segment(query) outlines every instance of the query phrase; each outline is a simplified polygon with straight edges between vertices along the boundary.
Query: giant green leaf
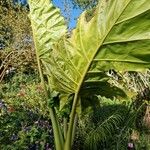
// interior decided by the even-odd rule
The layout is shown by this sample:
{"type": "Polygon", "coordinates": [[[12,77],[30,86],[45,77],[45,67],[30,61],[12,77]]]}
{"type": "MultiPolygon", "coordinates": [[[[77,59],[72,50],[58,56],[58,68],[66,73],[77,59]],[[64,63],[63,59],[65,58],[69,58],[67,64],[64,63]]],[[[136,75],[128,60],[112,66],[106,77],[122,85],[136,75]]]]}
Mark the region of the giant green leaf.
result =
{"type": "Polygon", "coordinates": [[[102,71],[110,69],[113,69],[121,71],[135,71],[144,69],[150,67],[150,9],[149,0],[100,0],[93,17],[90,21],[86,21],[86,12],[83,13],[78,20],[77,27],[72,32],[70,37],[67,36],[58,41],[62,35],[66,32],[66,28],[64,25],[64,19],[60,15],[59,11],[49,4],[49,0],[37,0],[39,1],[30,0],[30,4],[31,14],[30,12],[35,43],[41,60],[44,66],[52,87],[63,95],[63,99],[72,94],[80,95],[84,91],[89,92],[97,89],[107,81],[106,77],[103,75],[102,71]]]}
{"type": "Polygon", "coordinates": [[[86,11],[82,14],[78,21],[77,26],[73,31],[70,38],[66,38],[59,41],[53,48],[50,59],[49,58],[48,63],[43,62],[44,65],[51,80],[51,84],[53,88],[63,94],[79,93],[83,89],[89,89],[89,90],[98,88],[104,80],[101,76],[102,71],[110,69],[113,69],[121,71],[128,71],[130,70],[135,71],[144,69],[150,67],[150,9],[149,0],[101,0],[98,5],[93,18],[89,21],[86,20],[86,11]]]}
{"type": "Polygon", "coordinates": [[[52,45],[66,33],[66,30],[67,26],[66,26],[64,18],[62,17],[59,9],[54,7],[50,1],[51,0],[29,0],[30,12],[29,16],[31,20],[32,29],[33,31],[34,41],[36,49],[36,52],[40,59],[43,60],[49,58],[49,54],[52,48],[52,45]]]}

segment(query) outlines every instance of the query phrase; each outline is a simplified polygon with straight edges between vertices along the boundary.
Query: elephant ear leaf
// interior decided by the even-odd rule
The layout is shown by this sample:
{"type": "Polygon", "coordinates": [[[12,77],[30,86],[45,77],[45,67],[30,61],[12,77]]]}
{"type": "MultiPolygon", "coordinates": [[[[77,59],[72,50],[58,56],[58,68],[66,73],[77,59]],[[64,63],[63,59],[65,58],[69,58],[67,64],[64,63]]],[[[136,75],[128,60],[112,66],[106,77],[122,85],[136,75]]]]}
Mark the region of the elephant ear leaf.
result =
{"type": "Polygon", "coordinates": [[[52,45],[60,39],[66,32],[67,26],[66,26],[64,18],[61,16],[60,11],[59,9],[54,7],[50,0],[29,0],[30,12],[29,17],[30,17],[33,34],[34,38],[34,42],[36,50],[36,52],[40,60],[44,61],[48,59],[49,59],[49,54],[52,48],[52,45]]]}
{"type": "Polygon", "coordinates": [[[46,69],[50,77],[52,87],[61,93],[68,95],[73,93],[80,96],[81,90],[85,90],[97,89],[104,82],[106,78],[102,74],[103,70],[114,69],[120,71],[126,71],[130,70],[135,71],[144,69],[150,67],[150,9],[149,0],[100,0],[93,17],[90,21],[86,21],[86,12],[83,13],[78,20],[77,27],[72,32],[71,37],[60,41],[53,47],[53,51],[51,54],[51,60],[49,60],[49,64],[45,64],[46,69]]]}
{"type": "Polygon", "coordinates": [[[38,52],[46,71],[49,76],[49,80],[53,89],[54,89],[67,97],[72,94],[75,94],[75,98],[79,97],[82,92],[82,90],[90,93],[91,90],[97,89],[107,81],[107,77],[103,73],[104,70],[113,69],[120,71],[135,71],[144,69],[150,67],[150,9],[149,0],[100,0],[99,3],[91,20],[87,21],[86,16],[87,12],[85,10],[78,20],[77,27],[72,32],[70,38],[62,38],[58,41],[62,35],[66,32],[66,27],[64,24],[64,19],[60,15],[59,11],[49,4],[49,0],[30,0],[30,7],[31,11],[30,15],[31,19],[35,42],[38,52]],[[48,53],[51,48],[52,52],[48,53]],[[50,54],[47,58],[47,53],[50,54]]]}

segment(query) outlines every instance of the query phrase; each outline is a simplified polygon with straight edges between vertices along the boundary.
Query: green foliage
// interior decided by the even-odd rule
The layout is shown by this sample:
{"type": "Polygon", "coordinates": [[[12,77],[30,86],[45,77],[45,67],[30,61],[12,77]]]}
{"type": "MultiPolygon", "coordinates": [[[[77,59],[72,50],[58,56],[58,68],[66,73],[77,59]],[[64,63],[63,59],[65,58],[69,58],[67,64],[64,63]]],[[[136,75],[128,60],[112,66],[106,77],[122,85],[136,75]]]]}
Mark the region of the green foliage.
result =
{"type": "Polygon", "coordinates": [[[30,16],[33,33],[36,49],[38,57],[40,57],[40,59],[46,60],[52,48],[53,43],[57,41],[66,31],[65,21],[64,21],[63,17],[60,17],[60,10],[55,8],[48,0],[44,1],[42,0],[38,2],[33,0],[30,0],[30,16]],[[41,12],[44,8],[45,15],[44,16],[41,12]],[[45,29],[46,26],[46,31],[45,29]],[[43,29],[45,30],[40,30],[43,29]],[[48,38],[51,37],[53,38],[48,38]],[[42,27],[41,25],[42,23],[42,27]],[[47,32],[48,31],[50,32],[47,32]]]}
{"type": "Polygon", "coordinates": [[[11,0],[7,0],[5,1],[1,0],[0,3],[0,13],[1,11],[0,18],[1,18],[0,29],[1,43],[6,42],[1,46],[2,50],[3,48],[7,48],[7,50],[11,50],[20,49],[24,47],[25,46],[27,46],[30,41],[26,41],[32,39],[25,39],[24,41],[24,38],[32,38],[31,33],[30,22],[27,16],[28,12],[28,11],[27,7],[19,5],[19,4],[14,5],[13,1],[11,0]]]}
{"type": "Polygon", "coordinates": [[[99,0],[72,0],[73,3],[75,7],[78,7],[82,9],[92,8],[97,4],[99,0]]]}
{"type": "Polygon", "coordinates": [[[136,147],[137,150],[143,150],[141,149],[145,150],[149,150],[150,148],[150,140],[149,135],[145,134],[143,134],[140,136],[140,140],[141,141],[137,142],[136,147]]]}
{"type": "Polygon", "coordinates": [[[0,98],[3,98],[7,104],[8,104],[16,108],[20,108],[21,107],[25,108],[30,109],[34,112],[41,114],[43,116],[47,116],[48,118],[49,112],[47,104],[47,100],[44,97],[44,92],[39,82],[38,76],[36,72],[33,75],[32,71],[30,74],[23,74],[25,73],[20,74],[20,71],[19,73],[15,73],[15,74],[13,77],[9,78],[1,83],[0,92],[1,97],[0,98]]]}
{"type": "Polygon", "coordinates": [[[10,70],[10,68],[14,68],[22,71],[33,70],[37,68],[36,65],[34,48],[32,38],[32,32],[30,26],[30,21],[28,17],[28,11],[29,11],[27,7],[16,4],[13,3],[13,0],[7,0],[5,1],[1,0],[0,3],[0,20],[1,18],[0,27],[0,77],[0,83],[6,74],[6,71],[10,70]]]}
{"type": "Polygon", "coordinates": [[[43,149],[47,147],[48,148],[53,148],[53,135],[52,131],[51,126],[48,122],[48,121],[42,118],[39,118],[38,114],[33,113],[32,111],[21,108],[22,109],[15,110],[7,113],[1,116],[0,119],[0,127],[1,125],[0,132],[0,149],[3,150],[15,150],[38,149],[43,149]]]}
{"type": "MultiPolygon", "coordinates": [[[[149,41],[148,37],[149,29],[149,22],[147,18],[149,17],[149,13],[148,1],[144,1],[140,3],[135,2],[134,7],[131,11],[127,10],[132,6],[134,1],[127,2],[127,1],[118,2],[116,1],[111,1],[105,2],[101,1],[95,12],[95,16],[88,22],[86,22],[85,17],[85,13],[82,14],[78,22],[77,28],[73,32],[70,38],[59,42],[53,47],[53,51],[50,52],[50,56],[47,57],[47,51],[51,49],[51,42],[47,43],[47,41],[53,39],[52,36],[56,35],[46,36],[45,35],[50,35],[49,30],[45,28],[45,32],[43,33],[38,31],[43,30],[40,25],[33,24],[32,26],[37,36],[35,38],[35,42],[39,41],[37,48],[37,52],[39,56],[42,50],[42,57],[40,58],[42,62],[45,67],[46,74],[50,77],[51,86],[57,91],[64,94],[66,96],[80,91],[80,89],[87,89],[98,88],[104,80],[100,78],[101,70],[106,70],[114,68],[114,69],[122,71],[129,70],[139,70],[145,68],[149,66],[149,61],[148,57],[149,53],[149,41]],[[101,9],[103,6],[103,13],[98,13],[101,9]],[[49,47],[45,47],[46,43],[49,44],[49,47]],[[41,36],[44,40],[38,40],[41,36]],[[126,50],[124,50],[124,44],[126,44],[126,50]],[[104,20],[100,20],[100,19],[107,18],[104,20]],[[135,29],[131,30],[132,26],[135,29]],[[121,9],[115,9],[116,7],[121,9]],[[137,6],[139,9],[137,12],[137,6]],[[141,4],[143,4],[141,8],[141,4]],[[122,29],[126,28],[126,30],[122,29]],[[113,11],[114,13],[110,12],[113,11]]],[[[41,16],[39,8],[39,17],[37,12],[36,15],[36,20],[40,19],[41,16]]],[[[50,17],[44,22],[46,23],[51,19],[50,17]]],[[[55,29],[57,25],[53,27],[55,29]]],[[[34,16],[36,14],[31,14],[34,16]]],[[[58,30],[56,33],[60,32],[58,30]]],[[[64,31],[63,29],[61,33],[64,31]]]]}
{"type": "Polygon", "coordinates": [[[53,143],[53,134],[50,120],[49,119],[49,109],[45,106],[46,100],[44,100],[44,95],[43,90],[40,85],[37,73],[34,72],[26,74],[22,73],[21,75],[20,72],[12,76],[7,76],[7,78],[1,83],[0,84],[0,128],[0,149],[4,150],[8,149],[19,150],[33,149],[37,148],[38,149],[53,148],[54,144],[53,143]]]}
{"type": "MultiPolygon", "coordinates": [[[[127,145],[130,140],[132,133],[132,131],[137,130],[136,125],[136,120],[139,116],[139,113],[142,107],[141,107],[137,110],[134,109],[132,101],[124,102],[120,101],[116,99],[113,100],[102,97],[100,99],[100,105],[96,107],[93,111],[87,114],[82,116],[80,122],[79,120],[79,124],[77,136],[75,139],[75,144],[78,144],[78,149],[84,149],[95,150],[99,149],[106,150],[104,149],[111,150],[123,150],[127,149],[127,145]]],[[[148,144],[148,140],[145,144],[143,140],[145,140],[147,136],[141,131],[140,133],[140,137],[141,138],[137,137],[138,140],[134,142],[137,148],[146,146],[148,144]],[[143,137],[144,139],[142,140],[143,137]]]]}
{"type": "MultiPolygon", "coordinates": [[[[141,71],[149,67],[150,67],[150,62],[149,58],[150,54],[150,50],[149,46],[150,42],[149,36],[150,30],[149,17],[150,19],[150,8],[148,0],[141,0],[140,2],[136,0],[112,0],[106,1],[104,0],[100,1],[95,10],[93,17],[87,20],[87,12],[85,11],[78,20],[76,29],[72,31],[71,35],[66,34],[66,26],[59,10],[53,7],[51,2],[49,6],[49,1],[40,1],[30,0],[30,17],[31,19],[38,64],[42,82],[44,83],[42,75],[43,73],[47,75],[48,81],[52,89],[60,93],[61,104],[67,103],[70,96],[74,95],[73,103],[71,113],[67,135],[65,143],[64,149],[70,150],[72,141],[75,117],[77,106],[82,104],[82,97],[84,93],[94,95],[108,95],[108,87],[112,87],[108,81],[108,76],[103,72],[112,69],[119,71],[141,71]],[[41,65],[44,69],[42,74],[41,65]],[[100,94],[96,94],[98,90],[100,94]],[[55,17],[55,23],[53,22],[55,17]],[[107,89],[106,91],[102,89],[107,89]]],[[[122,97],[126,97],[126,94],[120,89],[115,87],[117,92],[122,91],[122,97]]],[[[116,117],[112,117],[115,123],[117,121],[116,117]]],[[[57,149],[63,149],[63,146],[57,149]]],[[[110,121],[106,121],[107,124],[110,121]]],[[[105,129],[109,131],[109,128],[105,129]]],[[[54,116],[52,116],[53,120],[54,116]]]]}

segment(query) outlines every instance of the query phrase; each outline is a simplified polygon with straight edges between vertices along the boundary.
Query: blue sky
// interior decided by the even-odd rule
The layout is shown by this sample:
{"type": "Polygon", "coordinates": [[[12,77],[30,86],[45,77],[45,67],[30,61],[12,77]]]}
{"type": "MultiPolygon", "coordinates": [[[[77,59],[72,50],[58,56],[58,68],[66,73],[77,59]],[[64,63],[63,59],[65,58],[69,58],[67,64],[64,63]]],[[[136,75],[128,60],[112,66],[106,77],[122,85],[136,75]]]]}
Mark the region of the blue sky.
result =
{"type": "MultiPolygon", "coordinates": [[[[68,14],[69,13],[70,18],[69,23],[69,28],[71,29],[75,27],[76,25],[76,20],[79,16],[81,14],[82,10],[78,8],[77,10],[77,8],[73,8],[73,6],[70,0],[54,0],[54,5],[60,8],[61,10],[62,15],[66,16],[67,14],[66,15],[67,12],[64,7],[64,1],[68,2],[67,3],[67,6],[71,6],[69,8],[68,14]]],[[[23,2],[21,3],[26,3],[27,0],[20,0],[18,0],[23,2]]]]}
{"type": "MultiPolygon", "coordinates": [[[[71,28],[71,29],[75,27],[76,25],[76,21],[80,14],[81,14],[82,10],[78,8],[77,10],[77,8],[73,8],[73,6],[70,0],[65,0],[67,1],[67,5],[71,7],[69,7],[69,13],[68,11],[70,18],[69,24],[69,28],[71,28]]],[[[64,0],[54,0],[54,5],[55,5],[60,8],[63,15],[66,16],[66,10],[63,9],[65,9],[64,6],[64,2],[63,4],[64,0]]]]}

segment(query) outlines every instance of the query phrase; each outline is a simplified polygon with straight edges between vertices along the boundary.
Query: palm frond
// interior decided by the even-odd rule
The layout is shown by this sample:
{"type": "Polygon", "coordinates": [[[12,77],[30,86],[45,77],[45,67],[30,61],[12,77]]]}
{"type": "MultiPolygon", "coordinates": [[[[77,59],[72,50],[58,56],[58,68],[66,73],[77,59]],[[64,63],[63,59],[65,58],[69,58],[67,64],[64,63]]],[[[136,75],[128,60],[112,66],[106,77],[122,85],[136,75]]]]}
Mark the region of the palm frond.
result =
{"type": "Polygon", "coordinates": [[[91,150],[97,150],[98,146],[100,143],[104,143],[105,142],[107,138],[112,137],[114,132],[118,126],[121,122],[122,121],[122,117],[118,114],[115,114],[109,117],[103,122],[98,124],[98,125],[95,129],[91,130],[91,131],[87,136],[85,142],[85,148],[91,150]]]}

